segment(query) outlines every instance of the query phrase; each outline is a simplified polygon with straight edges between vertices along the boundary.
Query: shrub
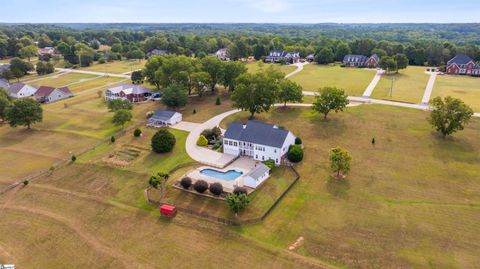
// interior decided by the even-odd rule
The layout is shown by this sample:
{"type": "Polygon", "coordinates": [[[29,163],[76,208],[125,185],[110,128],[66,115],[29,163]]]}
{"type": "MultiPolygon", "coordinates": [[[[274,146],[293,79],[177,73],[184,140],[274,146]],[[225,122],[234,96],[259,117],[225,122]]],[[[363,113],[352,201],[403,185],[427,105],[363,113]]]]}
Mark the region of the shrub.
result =
{"type": "Polygon", "coordinates": [[[199,146],[204,147],[208,145],[208,140],[204,135],[200,135],[198,139],[197,140],[196,145],[199,146]]]}
{"type": "Polygon", "coordinates": [[[75,162],[77,158],[76,157],[75,155],[72,155],[71,160],[73,162],[75,162]]]}
{"type": "Polygon", "coordinates": [[[288,154],[288,158],[291,162],[296,163],[297,163],[303,160],[303,155],[304,155],[303,151],[299,145],[292,145],[289,150],[288,154]]]}
{"type": "Polygon", "coordinates": [[[221,101],[219,97],[218,98],[217,96],[215,105],[221,105],[221,101]]]}
{"type": "Polygon", "coordinates": [[[193,114],[196,114],[197,113],[195,108],[193,111],[193,114]]]}
{"type": "Polygon", "coordinates": [[[106,63],[106,59],[103,57],[102,57],[98,59],[98,63],[101,64],[105,64],[106,63]]]}
{"type": "Polygon", "coordinates": [[[162,128],[152,137],[151,142],[151,146],[153,151],[157,153],[164,153],[169,152],[172,150],[176,143],[176,139],[174,135],[167,130],[166,128],[162,128]]]}
{"type": "Polygon", "coordinates": [[[110,140],[111,140],[111,143],[114,143],[115,141],[115,137],[113,135],[110,140]]]}
{"type": "Polygon", "coordinates": [[[275,167],[275,161],[271,159],[267,160],[262,162],[269,168],[272,169],[275,167]]]}
{"type": "Polygon", "coordinates": [[[114,99],[115,100],[110,100],[108,103],[108,107],[110,111],[116,111],[125,109],[126,110],[132,110],[133,106],[132,105],[128,100],[114,99]]]}
{"type": "Polygon", "coordinates": [[[243,193],[239,194],[233,194],[231,193],[227,195],[226,200],[227,203],[230,209],[237,215],[239,211],[245,209],[248,205],[250,201],[250,199],[247,195],[243,193]]]}
{"type": "Polygon", "coordinates": [[[302,143],[302,139],[300,137],[296,137],[295,140],[295,144],[297,145],[301,145],[302,143]]]}
{"type": "Polygon", "coordinates": [[[24,186],[26,186],[30,183],[29,182],[28,180],[24,180],[23,183],[24,186]]]}
{"type": "Polygon", "coordinates": [[[239,194],[247,194],[247,189],[244,187],[235,187],[233,193],[238,195],[239,194]]]}
{"type": "Polygon", "coordinates": [[[214,183],[209,186],[209,191],[213,194],[217,196],[221,195],[223,192],[223,188],[222,184],[218,183],[214,183]]]}
{"type": "Polygon", "coordinates": [[[185,178],[182,178],[180,182],[181,186],[185,189],[189,189],[192,184],[192,180],[188,177],[183,177],[185,178]]]}
{"type": "Polygon", "coordinates": [[[204,193],[208,188],[208,183],[205,181],[203,180],[199,180],[195,182],[193,186],[194,190],[198,192],[199,193],[204,193]]]}
{"type": "Polygon", "coordinates": [[[142,133],[141,129],[137,128],[134,130],[134,136],[136,137],[140,137],[142,133]]]}

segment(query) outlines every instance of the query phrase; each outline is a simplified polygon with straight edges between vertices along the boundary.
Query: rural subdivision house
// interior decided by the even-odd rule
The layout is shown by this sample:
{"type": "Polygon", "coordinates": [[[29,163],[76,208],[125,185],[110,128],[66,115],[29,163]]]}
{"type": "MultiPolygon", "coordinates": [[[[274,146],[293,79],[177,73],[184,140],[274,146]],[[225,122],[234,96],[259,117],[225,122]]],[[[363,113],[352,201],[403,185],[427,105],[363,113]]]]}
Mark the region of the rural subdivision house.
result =
{"type": "Polygon", "coordinates": [[[461,75],[465,75],[480,76],[480,65],[476,64],[474,60],[467,55],[465,54],[458,54],[452,59],[447,62],[446,73],[448,74],[461,75]]]}
{"type": "Polygon", "coordinates": [[[182,114],[174,111],[170,111],[161,109],[158,109],[148,120],[148,126],[155,127],[171,126],[176,124],[182,121],[182,114]]]}
{"type": "Polygon", "coordinates": [[[147,58],[150,57],[158,55],[167,55],[169,54],[167,50],[154,49],[146,53],[147,58]]]}
{"type": "Polygon", "coordinates": [[[215,56],[219,59],[223,61],[227,61],[229,60],[228,49],[226,48],[222,48],[218,50],[215,54],[215,56]]]}
{"type": "Polygon", "coordinates": [[[68,87],[57,88],[45,86],[42,86],[38,88],[38,89],[35,93],[35,98],[40,102],[45,103],[49,103],[57,101],[68,98],[73,97],[73,93],[70,91],[68,87]]]}
{"type": "Polygon", "coordinates": [[[146,101],[150,99],[153,93],[150,89],[139,85],[129,84],[124,84],[105,90],[105,100],[108,101],[118,99],[127,100],[133,103],[146,101]]]}
{"type": "Polygon", "coordinates": [[[278,127],[278,126],[251,120],[244,125],[240,123],[231,123],[224,135],[223,143],[224,153],[237,156],[249,156],[254,158],[254,160],[265,161],[270,159],[274,161],[276,165],[280,165],[286,158],[290,146],[294,144],[295,140],[295,136],[289,131],[278,127]]]}
{"type": "Polygon", "coordinates": [[[369,57],[362,55],[358,55],[348,54],[350,55],[345,55],[343,62],[343,64],[347,67],[362,67],[373,68],[377,68],[380,60],[378,56],[375,54],[370,57],[369,57]]]}
{"type": "Polygon", "coordinates": [[[10,96],[17,99],[20,98],[30,97],[34,95],[37,91],[37,88],[34,87],[23,83],[18,82],[11,85],[7,88],[7,91],[10,96]]]}
{"type": "Polygon", "coordinates": [[[56,49],[52,47],[46,47],[42,48],[38,48],[37,52],[38,54],[38,56],[52,55],[52,56],[58,54],[56,49]]]}
{"type": "Polygon", "coordinates": [[[300,60],[300,53],[298,52],[288,52],[276,50],[272,50],[274,51],[270,51],[269,55],[265,58],[265,62],[270,63],[277,63],[284,62],[290,64],[298,63],[300,60]]]}
{"type": "Polygon", "coordinates": [[[314,54],[310,54],[304,59],[309,62],[313,62],[315,59],[315,58],[314,54]]]}

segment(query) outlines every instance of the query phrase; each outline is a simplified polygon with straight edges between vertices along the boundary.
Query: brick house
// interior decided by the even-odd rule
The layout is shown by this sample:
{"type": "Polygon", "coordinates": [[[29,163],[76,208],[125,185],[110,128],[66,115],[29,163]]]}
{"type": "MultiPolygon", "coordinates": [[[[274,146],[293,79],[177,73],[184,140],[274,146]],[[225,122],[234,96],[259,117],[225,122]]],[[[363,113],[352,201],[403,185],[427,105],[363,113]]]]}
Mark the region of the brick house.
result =
{"type": "Polygon", "coordinates": [[[300,53],[298,52],[289,52],[274,50],[273,49],[265,59],[265,62],[270,63],[279,63],[283,61],[286,63],[291,64],[298,63],[300,60],[300,53]]]}
{"type": "Polygon", "coordinates": [[[124,84],[105,90],[105,100],[109,101],[111,100],[118,99],[127,100],[133,103],[138,102],[148,101],[151,97],[153,92],[149,89],[145,87],[139,85],[127,84],[124,84]]]}
{"type": "Polygon", "coordinates": [[[343,62],[343,64],[347,67],[360,67],[377,68],[379,64],[379,57],[375,54],[370,57],[369,57],[362,55],[356,55],[348,54],[350,55],[345,55],[343,62]]]}
{"type": "Polygon", "coordinates": [[[480,76],[480,65],[477,65],[474,60],[469,57],[468,55],[464,54],[458,54],[452,59],[447,62],[446,72],[447,74],[460,75],[465,75],[480,76]]]}

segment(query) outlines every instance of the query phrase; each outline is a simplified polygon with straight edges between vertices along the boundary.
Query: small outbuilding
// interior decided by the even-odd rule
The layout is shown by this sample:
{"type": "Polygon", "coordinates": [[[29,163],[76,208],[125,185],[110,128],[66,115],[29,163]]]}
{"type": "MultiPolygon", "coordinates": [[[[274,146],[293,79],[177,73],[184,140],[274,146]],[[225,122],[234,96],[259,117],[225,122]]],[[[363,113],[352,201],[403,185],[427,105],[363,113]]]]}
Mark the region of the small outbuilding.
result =
{"type": "Polygon", "coordinates": [[[174,111],[159,109],[153,115],[153,116],[148,119],[148,125],[154,127],[158,127],[171,126],[176,124],[182,121],[182,114],[174,111]]]}
{"type": "Polygon", "coordinates": [[[160,208],[160,214],[163,216],[171,218],[175,217],[175,216],[177,212],[176,207],[171,205],[161,205],[160,208]]]}
{"type": "Polygon", "coordinates": [[[243,181],[244,186],[250,187],[255,189],[256,188],[266,180],[269,176],[270,168],[266,166],[266,165],[262,163],[258,163],[251,171],[244,176],[243,181]]]}

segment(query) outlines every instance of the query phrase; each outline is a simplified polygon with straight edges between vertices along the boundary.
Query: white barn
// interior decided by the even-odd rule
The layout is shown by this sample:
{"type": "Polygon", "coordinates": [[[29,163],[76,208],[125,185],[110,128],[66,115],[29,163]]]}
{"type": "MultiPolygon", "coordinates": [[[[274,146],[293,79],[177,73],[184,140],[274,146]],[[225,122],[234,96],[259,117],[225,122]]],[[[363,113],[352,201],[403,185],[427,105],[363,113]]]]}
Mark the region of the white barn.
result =
{"type": "Polygon", "coordinates": [[[270,169],[266,165],[262,163],[258,163],[252,170],[243,177],[243,185],[254,189],[256,188],[260,185],[269,177],[269,173],[270,169]]]}
{"type": "Polygon", "coordinates": [[[244,125],[237,123],[231,123],[224,135],[223,143],[224,153],[237,156],[249,156],[259,161],[265,161],[270,159],[274,161],[276,165],[280,165],[286,158],[290,145],[295,144],[295,136],[288,130],[282,129],[275,125],[254,121],[249,121],[244,125]]]}
{"type": "Polygon", "coordinates": [[[148,119],[148,125],[154,127],[171,126],[182,121],[182,114],[174,111],[170,111],[161,109],[158,109],[154,114],[153,116],[148,119]]]}
{"type": "Polygon", "coordinates": [[[22,98],[29,97],[33,96],[36,92],[37,88],[34,87],[23,83],[15,83],[11,85],[6,89],[8,93],[12,98],[22,98]]]}

